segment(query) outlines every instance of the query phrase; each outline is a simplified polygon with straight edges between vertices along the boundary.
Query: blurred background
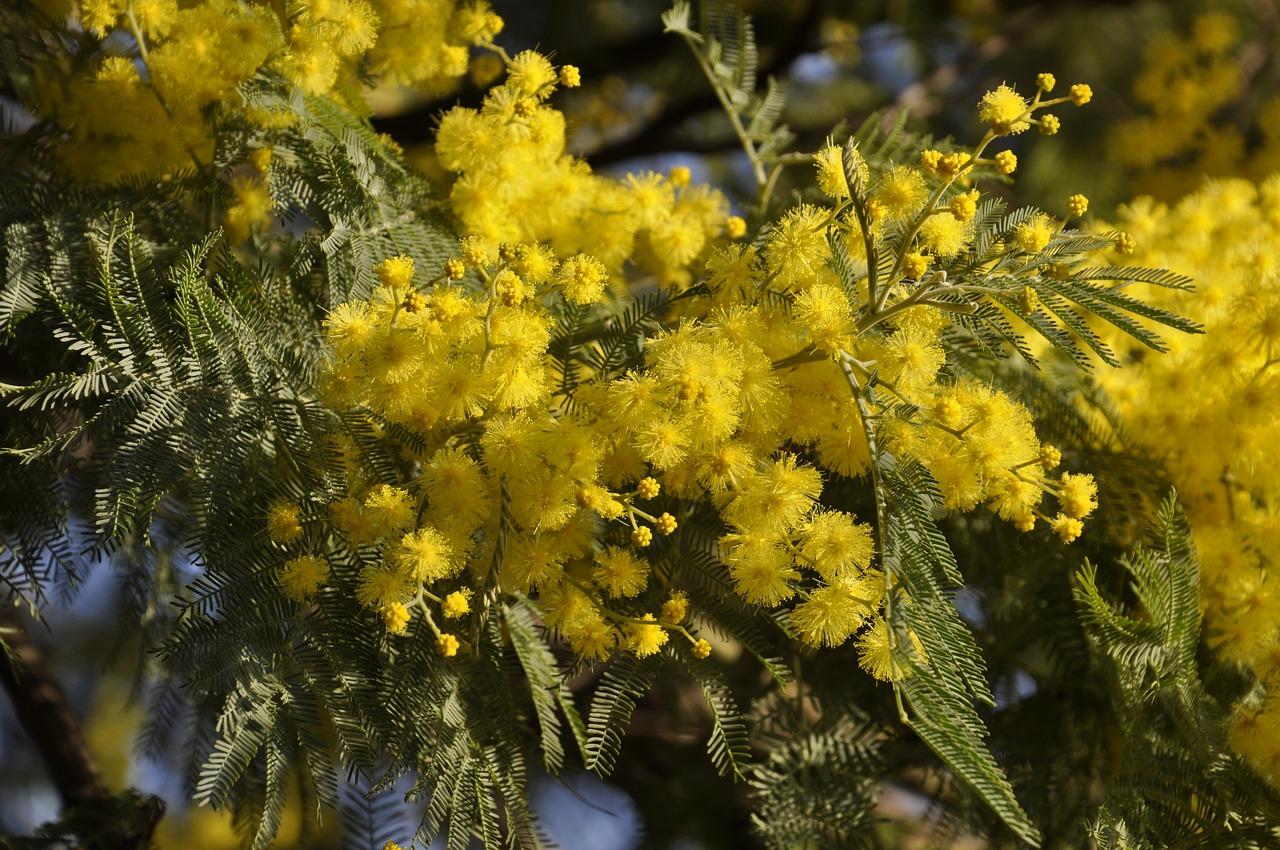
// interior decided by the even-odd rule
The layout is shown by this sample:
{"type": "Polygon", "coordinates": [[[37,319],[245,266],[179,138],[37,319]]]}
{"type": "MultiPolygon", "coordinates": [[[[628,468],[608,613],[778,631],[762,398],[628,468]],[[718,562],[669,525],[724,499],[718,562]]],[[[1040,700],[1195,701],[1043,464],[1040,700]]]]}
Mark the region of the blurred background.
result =
{"type": "MultiPolygon", "coordinates": [[[[1280,11],[1272,0],[1224,2],[1083,2],[742,0],[755,22],[761,80],[775,76],[789,91],[785,121],[797,135],[796,150],[813,151],[840,122],[855,127],[878,112],[887,123],[905,109],[911,128],[938,137],[979,137],[975,108],[982,92],[1004,81],[1030,91],[1037,72],[1053,71],[1061,86],[1086,81],[1096,94],[1088,109],[1063,111],[1062,132],[1047,139],[1031,133],[1011,139],[1020,161],[1017,200],[1060,213],[1067,194],[1084,192],[1100,215],[1138,194],[1174,199],[1207,177],[1237,175],[1259,178],[1280,168],[1280,72],[1275,55],[1280,11]]],[[[749,197],[755,191],[747,163],[684,44],[661,31],[664,0],[494,0],[507,25],[498,40],[511,52],[537,46],[582,69],[583,86],[557,95],[569,120],[571,147],[597,170],[610,173],[688,165],[696,180],[717,184],[733,198],[749,197]]],[[[121,643],[115,625],[122,594],[138,594],[104,563],[83,587],[54,604],[31,630],[79,716],[110,788],[134,787],[162,797],[170,807],[160,830],[160,847],[208,850],[238,846],[232,816],[185,807],[190,779],[175,769],[181,753],[155,752],[141,732],[143,716],[166,711],[167,722],[183,723],[181,704],[174,694],[145,685],[150,656],[138,638],[121,643]]],[[[656,694],[637,716],[619,774],[607,783],[582,774],[538,778],[531,790],[549,835],[565,848],[738,848],[754,846],[743,794],[718,780],[704,756],[697,701],[656,694]]],[[[438,115],[453,104],[476,105],[502,67],[493,57],[476,56],[469,79],[450,92],[378,88],[367,95],[376,128],[391,135],[423,170],[444,180],[430,150],[438,115]]],[[[6,702],[0,699],[0,833],[27,834],[57,814],[58,799],[6,702]]],[[[884,845],[912,847],[913,824],[932,816],[921,796],[889,786],[882,797],[884,845]]],[[[376,818],[406,847],[418,820],[393,791],[369,802],[358,787],[344,790],[352,817],[376,818]]],[[[281,846],[340,847],[345,842],[333,817],[316,826],[313,800],[293,799],[281,846]]],[[[160,586],[175,591],[195,576],[185,565],[169,564],[160,586]]],[[[167,602],[164,593],[148,600],[160,628],[167,602]]],[[[810,175],[794,168],[788,177],[805,182],[810,175]]],[[[982,846],[959,836],[949,846],[982,846]]]]}

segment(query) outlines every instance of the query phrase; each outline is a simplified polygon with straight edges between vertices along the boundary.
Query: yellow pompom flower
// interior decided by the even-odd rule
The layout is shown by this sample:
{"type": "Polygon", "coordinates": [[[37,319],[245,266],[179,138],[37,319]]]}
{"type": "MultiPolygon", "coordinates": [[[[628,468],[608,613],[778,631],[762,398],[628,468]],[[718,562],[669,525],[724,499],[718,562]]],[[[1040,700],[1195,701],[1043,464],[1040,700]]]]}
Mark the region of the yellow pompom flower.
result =
{"type": "Polygon", "coordinates": [[[976,215],[978,201],[981,194],[975,189],[955,195],[949,204],[949,208],[953,217],[959,222],[967,223],[973,220],[976,215]]]}
{"type": "Polygon", "coordinates": [[[1069,94],[1071,101],[1077,106],[1082,106],[1090,102],[1093,96],[1092,88],[1087,84],[1075,84],[1070,87],[1069,94]]]}
{"type": "Polygon", "coordinates": [[[580,253],[563,261],[557,270],[555,280],[560,287],[566,299],[573,304],[586,305],[598,302],[603,295],[608,273],[604,266],[598,259],[586,254],[580,253]]]}
{"type": "Polygon", "coordinates": [[[827,209],[803,203],[787,211],[777,222],[770,233],[764,252],[770,271],[774,273],[778,287],[804,289],[829,272],[826,265],[827,250],[826,229],[829,223],[827,209]]]}
{"type": "Polygon", "coordinates": [[[869,606],[846,589],[838,586],[827,586],[812,591],[807,598],[792,609],[789,620],[792,627],[804,643],[813,647],[835,647],[844,643],[859,627],[870,612],[869,606]]]}
{"type": "Polygon", "coordinates": [[[1050,525],[1053,532],[1065,543],[1070,543],[1079,537],[1083,530],[1083,525],[1080,520],[1063,514],[1059,514],[1051,520],[1050,525]]]}
{"type": "Polygon", "coordinates": [[[1029,104],[1016,90],[1006,84],[1002,84],[984,95],[979,104],[979,119],[989,125],[995,134],[1004,135],[1020,133],[1029,128],[1029,104]]]}
{"type": "Polygon", "coordinates": [[[508,68],[508,84],[514,91],[527,96],[541,96],[558,80],[558,76],[550,61],[544,55],[532,50],[525,50],[513,57],[508,68]]]}
{"type": "Polygon", "coordinates": [[[1089,205],[1089,200],[1085,195],[1076,193],[1068,197],[1066,204],[1069,213],[1075,217],[1081,217],[1087,212],[1089,205]]]}
{"type": "Polygon", "coordinates": [[[1019,250],[1032,254],[1038,253],[1046,247],[1054,234],[1052,223],[1048,217],[1042,213],[1037,213],[1029,219],[1020,224],[1015,228],[1013,236],[1013,243],[1019,250]]]}
{"type": "Polygon", "coordinates": [[[738,239],[743,237],[746,233],[747,228],[745,219],[739,216],[730,216],[726,223],[726,234],[732,239],[738,239]]]}
{"type": "Polygon", "coordinates": [[[883,174],[871,198],[883,206],[885,215],[892,220],[901,220],[910,218],[920,211],[928,195],[928,190],[923,176],[919,170],[907,166],[896,165],[883,174]]]}
{"type": "Polygon", "coordinates": [[[825,581],[832,582],[848,574],[865,570],[870,564],[874,549],[869,526],[864,523],[858,523],[853,516],[839,511],[823,510],[815,512],[801,528],[799,534],[799,549],[804,561],[822,576],[825,581]]]}
{"type": "Polygon", "coordinates": [[[699,638],[691,645],[691,651],[694,657],[700,660],[705,659],[711,655],[712,647],[709,641],[699,638]]]}
{"type": "Polygon", "coordinates": [[[284,544],[295,542],[302,536],[302,528],[300,518],[300,508],[295,504],[278,500],[267,509],[266,522],[268,535],[273,542],[284,544]]]}
{"type": "Polygon", "coordinates": [[[618,631],[602,621],[593,621],[585,624],[565,634],[573,651],[583,658],[601,661],[607,659],[613,652],[619,641],[618,631]]]}
{"type": "Polygon", "coordinates": [[[364,504],[366,515],[379,535],[388,535],[405,529],[413,523],[415,516],[415,507],[411,496],[408,491],[398,487],[383,484],[376,487],[365,497],[364,504]]]}
{"type": "Polygon", "coordinates": [[[410,590],[404,576],[395,571],[371,565],[361,571],[356,590],[356,597],[361,604],[371,608],[382,609],[394,603],[402,602],[410,596],[410,590]]]}
{"type": "MultiPolygon", "coordinates": [[[[820,150],[814,157],[819,188],[829,196],[837,200],[849,197],[850,193],[845,167],[845,151],[841,146],[829,145],[820,150]]],[[[851,167],[863,183],[867,180],[869,169],[867,164],[860,154],[856,150],[849,152],[853,158],[851,167]]]]}
{"type": "Polygon", "coordinates": [[[786,532],[796,527],[812,507],[822,491],[822,480],[818,469],[799,463],[794,454],[786,454],[764,465],[745,478],[732,502],[722,511],[722,515],[736,528],[768,534],[786,532]]]}
{"type": "Polygon", "coordinates": [[[931,215],[921,226],[918,234],[922,245],[930,254],[944,260],[950,259],[962,251],[972,238],[972,228],[955,215],[931,215]]]}
{"type": "Polygon", "coordinates": [[[1036,84],[1038,89],[1046,93],[1051,92],[1056,85],[1056,77],[1051,73],[1044,72],[1037,75],[1036,80],[1036,84]]]}
{"type": "Polygon", "coordinates": [[[562,66],[559,70],[559,81],[561,85],[567,88],[575,88],[581,86],[581,80],[580,69],[576,66],[567,64],[562,66]]]}
{"type": "Polygon", "coordinates": [[[641,619],[647,622],[627,624],[627,646],[637,657],[642,658],[656,654],[666,643],[668,639],[668,634],[665,629],[655,623],[653,614],[645,614],[641,619]]]}
{"type": "Polygon", "coordinates": [[[682,591],[673,591],[661,608],[661,621],[668,623],[680,623],[686,618],[688,606],[688,598],[682,591]]]}
{"type": "Polygon", "coordinates": [[[855,334],[852,305],[842,287],[833,283],[816,283],[797,295],[792,308],[795,320],[808,330],[815,346],[833,355],[852,347],[855,334]]]}
{"type": "Polygon", "coordinates": [[[731,535],[721,540],[721,557],[728,567],[737,592],[750,603],[772,607],[794,595],[795,589],[792,583],[801,577],[787,553],[771,541],[763,539],[742,540],[736,536],[731,535]]]}
{"type": "Polygon", "coordinates": [[[414,262],[412,258],[407,256],[396,256],[382,261],[375,269],[380,284],[395,290],[407,288],[412,282],[414,274],[414,262]]]}
{"type": "Polygon", "coordinates": [[[405,633],[410,619],[410,611],[403,603],[395,602],[381,608],[379,612],[388,631],[394,635],[401,635],[405,633]]]}
{"type": "Polygon", "coordinates": [[[1096,484],[1092,475],[1084,474],[1063,473],[1060,483],[1060,494],[1059,499],[1063,514],[1076,519],[1082,519],[1089,515],[1098,505],[1096,484]]]}
{"type": "Polygon", "coordinates": [[[402,537],[395,552],[395,562],[399,570],[414,583],[428,584],[450,575],[453,571],[451,563],[451,547],[443,535],[437,530],[429,526],[424,526],[402,537]]]}
{"type": "Polygon", "coordinates": [[[648,564],[627,550],[614,546],[609,546],[595,556],[594,581],[611,596],[625,598],[635,596],[644,590],[647,585],[649,573],[648,564]]]}
{"type": "Polygon", "coordinates": [[[456,619],[470,613],[470,599],[473,591],[469,588],[462,588],[445,596],[441,603],[441,613],[447,619],[456,619]]]}
{"type": "Polygon", "coordinates": [[[450,658],[456,656],[461,645],[458,639],[455,635],[448,633],[442,633],[437,637],[436,648],[439,655],[446,658],[450,658]]]}
{"type": "Polygon", "coordinates": [[[899,666],[893,657],[888,626],[882,618],[877,617],[858,639],[858,651],[859,665],[863,670],[876,679],[884,682],[899,680],[909,672],[899,666]]]}
{"type": "Polygon", "coordinates": [[[304,555],[286,562],[278,577],[278,581],[285,595],[296,601],[301,602],[311,597],[328,578],[330,568],[326,559],[315,555],[304,555]]]}
{"type": "Polygon", "coordinates": [[[1005,175],[1013,174],[1016,169],[1018,164],[1017,156],[1010,150],[1004,150],[995,154],[993,158],[998,173],[1005,175]]]}

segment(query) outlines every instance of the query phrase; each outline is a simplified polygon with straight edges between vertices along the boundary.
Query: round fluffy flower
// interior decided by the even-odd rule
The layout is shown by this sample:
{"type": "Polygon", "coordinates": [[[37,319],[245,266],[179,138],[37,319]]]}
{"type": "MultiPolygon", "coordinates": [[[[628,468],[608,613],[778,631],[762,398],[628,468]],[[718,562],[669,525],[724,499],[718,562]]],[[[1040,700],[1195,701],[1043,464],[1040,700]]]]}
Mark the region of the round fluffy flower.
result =
{"type": "Polygon", "coordinates": [[[382,261],[376,268],[377,277],[382,285],[395,289],[402,289],[407,287],[412,281],[414,273],[414,262],[412,258],[407,256],[396,256],[382,261]]]}
{"type": "Polygon", "coordinates": [[[401,573],[378,566],[370,566],[362,570],[356,590],[356,597],[361,604],[371,608],[382,609],[394,603],[402,602],[410,595],[408,586],[401,573]]]}
{"type": "Polygon", "coordinates": [[[277,580],[286,596],[300,602],[312,596],[327,579],[329,574],[329,564],[324,558],[314,555],[304,555],[286,562],[277,580]]]}
{"type": "Polygon", "coordinates": [[[803,203],[785,213],[770,232],[765,249],[765,257],[770,270],[774,273],[778,286],[784,288],[806,288],[827,271],[826,260],[828,249],[826,237],[827,209],[803,203]]]}
{"type": "Polygon", "coordinates": [[[837,511],[820,511],[815,513],[801,529],[799,545],[801,554],[808,564],[828,581],[832,581],[849,572],[862,570],[869,566],[874,551],[869,526],[864,523],[857,523],[851,515],[837,511]]]}
{"type": "Polygon", "coordinates": [[[668,599],[663,605],[661,612],[661,617],[664,622],[673,623],[679,623],[686,618],[688,607],[688,597],[681,591],[677,590],[672,592],[668,599]]]}
{"type": "MultiPolygon", "coordinates": [[[[850,191],[846,175],[843,149],[839,146],[831,145],[824,148],[815,155],[814,159],[817,172],[817,181],[820,189],[832,198],[841,199],[849,197],[850,191]]],[[[853,149],[851,166],[864,183],[868,172],[868,167],[865,161],[857,151],[853,149]]]]}
{"type": "Polygon", "coordinates": [[[1065,515],[1077,519],[1082,519],[1090,514],[1097,506],[1097,487],[1092,475],[1084,474],[1063,473],[1060,485],[1060,504],[1065,515]]]}
{"type": "Polygon", "coordinates": [[[449,633],[442,633],[438,636],[436,644],[437,651],[443,658],[455,657],[460,647],[460,642],[457,637],[449,633]]]}
{"type": "Polygon", "coordinates": [[[824,646],[833,647],[843,644],[862,623],[870,611],[869,606],[842,587],[829,586],[817,589],[793,609],[790,615],[791,625],[803,642],[814,647],[824,646]]]}
{"type": "Polygon", "coordinates": [[[403,603],[395,602],[381,608],[380,612],[387,630],[393,635],[403,635],[406,631],[410,616],[409,609],[403,603]]]}
{"type": "Polygon", "coordinates": [[[919,170],[907,166],[899,165],[890,169],[882,176],[872,198],[883,207],[884,213],[889,219],[896,220],[908,219],[915,215],[923,206],[928,195],[928,190],[923,176],[919,170]]]}
{"type": "Polygon", "coordinates": [[[1013,242],[1018,249],[1031,254],[1038,253],[1046,247],[1053,235],[1053,227],[1050,219],[1042,213],[1038,213],[1016,227],[1013,236],[1013,242]]]}
{"type": "Polygon", "coordinates": [[[433,527],[425,526],[403,536],[395,556],[397,566],[406,577],[417,583],[429,584],[452,573],[451,560],[451,547],[443,535],[433,527]]]}
{"type": "Polygon", "coordinates": [[[881,681],[889,681],[901,678],[905,671],[894,661],[887,623],[878,616],[869,628],[859,637],[858,646],[859,666],[870,675],[881,681]]]}
{"type": "Polygon", "coordinates": [[[1083,530],[1083,525],[1080,520],[1063,514],[1058,514],[1051,522],[1051,527],[1054,533],[1065,543],[1070,543],[1079,537],[1083,530]]]}
{"type": "Polygon", "coordinates": [[[648,565],[629,551],[615,546],[610,546],[595,556],[596,564],[593,574],[596,583],[610,595],[616,597],[632,597],[643,591],[647,584],[649,572],[648,565]]]}
{"type": "Polygon", "coordinates": [[[966,246],[972,237],[972,228],[954,215],[931,215],[920,228],[919,235],[922,245],[933,255],[945,260],[955,256],[966,246]]]}
{"type": "Polygon", "coordinates": [[[627,628],[628,636],[628,648],[638,657],[646,657],[657,653],[668,640],[668,633],[660,626],[653,622],[654,618],[652,614],[647,614],[642,618],[645,622],[629,624],[627,628]]]}
{"type": "Polygon", "coordinates": [[[364,504],[366,515],[380,536],[403,530],[414,522],[414,507],[410,493],[402,488],[384,484],[375,488],[366,496],[364,504]]]}
{"type": "Polygon", "coordinates": [[[532,50],[525,50],[513,57],[508,68],[509,74],[507,85],[523,95],[532,96],[538,95],[557,81],[558,76],[550,61],[544,55],[532,50]]]}
{"type": "Polygon", "coordinates": [[[445,596],[441,603],[441,612],[446,619],[457,619],[470,612],[470,599],[472,592],[470,588],[462,588],[445,596]]]}
{"type": "Polygon", "coordinates": [[[1029,128],[1029,104],[1017,91],[1007,85],[1003,84],[985,94],[979,104],[979,118],[989,125],[994,132],[1000,135],[1019,133],[1029,128]]]}
{"type": "Polygon", "coordinates": [[[834,355],[841,351],[852,347],[855,331],[851,304],[842,286],[829,283],[817,283],[797,295],[793,304],[793,315],[798,325],[805,328],[815,346],[834,355]]]}
{"type": "Polygon", "coordinates": [[[268,534],[271,540],[277,543],[287,544],[298,540],[302,535],[302,527],[300,521],[300,509],[296,504],[280,501],[272,504],[267,511],[266,520],[268,534]]]}
{"type": "Polygon", "coordinates": [[[580,253],[563,261],[556,273],[556,282],[561,288],[566,299],[574,304],[585,305],[598,302],[603,295],[608,275],[604,266],[599,260],[589,255],[580,253]]]}

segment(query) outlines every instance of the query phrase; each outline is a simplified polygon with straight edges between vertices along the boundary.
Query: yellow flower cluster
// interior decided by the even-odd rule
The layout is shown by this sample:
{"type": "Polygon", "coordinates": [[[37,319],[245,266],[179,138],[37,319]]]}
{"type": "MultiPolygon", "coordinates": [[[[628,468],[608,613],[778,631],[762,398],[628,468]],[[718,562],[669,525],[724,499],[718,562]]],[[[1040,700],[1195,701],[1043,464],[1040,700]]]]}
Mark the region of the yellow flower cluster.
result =
{"type": "MultiPolygon", "coordinates": [[[[893,582],[878,566],[870,526],[821,502],[827,480],[868,474],[874,438],[901,461],[916,460],[934,474],[949,510],[969,511],[983,505],[1029,532],[1041,519],[1069,543],[1098,502],[1091,476],[1051,473],[1060,456],[1036,437],[1029,411],[1006,394],[977,380],[946,375],[942,337],[953,305],[929,296],[958,286],[931,269],[968,249],[980,194],[968,177],[996,136],[1044,121],[1034,112],[1053,103],[1088,100],[1081,92],[1046,102],[1044,85],[1030,103],[1005,86],[980,107],[992,129],[972,151],[925,151],[919,164],[871,168],[853,149],[826,148],[815,157],[817,178],[834,205],[801,204],[787,211],[752,245],[716,238],[726,225],[721,198],[679,170],[615,182],[592,176],[562,153],[560,118],[543,100],[562,73],[537,54],[519,54],[481,111],[455,110],[443,121],[437,146],[443,163],[461,172],[452,200],[471,233],[434,277],[419,276],[408,258],[390,258],[376,269],[381,284],[369,299],[335,307],[325,326],[332,357],[322,390],[329,407],[363,412],[414,460],[415,473],[394,485],[372,477],[348,441],[348,495],[330,504],[331,523],[350,546],[376,546],[382,562],[364,569],[356,595],[398,633],[419,610],[447,656],[457,651],[456,639],[439,631],[434,612],[450,617],[473,585],[533,595],[548,622],[584,658],[602,659],[617,651],[651,656],[680,634],[698,658],[712,650],[697,634],[688,597],[654,561],[699,505],[710,505],[724,524],[717,551],[726,576],[746,603],[783,611],[793,633],[808,646],[838,646],[857,636],[863,667],[878,678],[900,677],[882,610],[893,582]],[[605,314],[605,282],[629,259],[681,292],[680,315],[644,340],[640,359],[617,367],[594,341],[571,381],[562,362],[571,339],[553,346],[553,325],[570,307],[605,314]],[[864,267],[868,251],[893,251],[890,232],[907,245],[876,288],[864,267]],[[705,253],[702,287],[689,291],[682,269],[705,253]],[[862,258],[855,283],[835,269],[862,258]],[[1046,492],[1059,502],[1053,518],[1040,509],[1046,492]]],[[[1046,247],[1058,226],[1041,213],[1019,226],[1010,255],[1028,261],[1046,247]]],[[[295,597],[305,582],[288,566],[280,580],[295,597]]]]}
{"type": "MultiPolygon", "coordinates": [[[[1103,370],[1098,378],[1118,407],[1131,438],[1163,459],[1191,520],[1202,565],[1202,598],[1207,634],[1221,657],[1254,672],[1263,689],[1238,707],[1232,742],[1263,774],[1280,781],[1280,557],[1280,473],[1275,462],[1275,447],[1280,440],[1280,214],[1280,175],[1256,185],[1241,179],[1215,181],[1169,207],[1145,197],[1120,210],[1121,224],[1135,236],[1135,258],[1185,272],[1198,282],[1195,292],[1146,286],[1151,303],[1203,322],[1206,334],[1171,338],[1168,355],[1135,352],[1125,369],[1103,370]]],[[[1126,350],[1130,344],[1118,337],[1108,341],[1126,350]]]]}
{"type": "Polygon", "coordinates": [[[668,287],[689,285],[696,260],[704,256],[710,244],[730,226],[728,203],[721,193],[704,185],[691,185],[688,169],[676,168],[668,177],[652,172],[632,174],[620,181],[594,175],[586,163],[565,153],[565,116],[545,102],[558,85],[577,85],[579,72],[570,65],[557,69],[540,53],[525,51],[510,59],[505,83],[491,88],[479,110],[455,106],[441,119],[435,149],[440,165],[457,176],[450,191],[451,207],[468,232],[482,237],[492,247],[501,242],[545,242],[564,255],[586,251],[599,259],[614,276],[627,261],[647,271],[668,287]]]}
{"type": "MultiPolygon", "coordinates": [[[[255,0],[78,0],[54,10],[94,37],[92,52],[75,60],[53,54],[20,95],[33,113],[67,131],[60,151],[65,165],[78,177],[107,182],[135,174],[159,174],[211,161],[213,141],[203,113],[211,107],[238,105],[237,87],[262,71],[277,73],[309,95],[339,94],[356,105],[363,73],[393,83],[442,88],[467,73],[472,45],[490,45],[503,23],[483,0],[300,0],[271,3],[255,0]]],[[[289,117],[251,114],[249,118],[270,126],[289,117]]]]}
{"type": "Polygon", "coordinates": [[[1133,83],[1132,98],[1148,110],[1144,115],[1114,125],[1108,145],[1117,161],[1133,170],[1132,192],[1170,201],[1194,190],[1204,177],[1239,176],[1261,179],[1280,167],[1280,99],[1273,98],[1256,110],[1256,133],[1262,144],[1251,147],[1235,121],[1222,120],[1222,114],[1246,89],[1244,75],[1249,64],[1240,56],[1240,23],[1231,11],[1213,10],[1197,16],[1188,34],[1162,33],[1145,45],[1143,69],[1133,83]]]}

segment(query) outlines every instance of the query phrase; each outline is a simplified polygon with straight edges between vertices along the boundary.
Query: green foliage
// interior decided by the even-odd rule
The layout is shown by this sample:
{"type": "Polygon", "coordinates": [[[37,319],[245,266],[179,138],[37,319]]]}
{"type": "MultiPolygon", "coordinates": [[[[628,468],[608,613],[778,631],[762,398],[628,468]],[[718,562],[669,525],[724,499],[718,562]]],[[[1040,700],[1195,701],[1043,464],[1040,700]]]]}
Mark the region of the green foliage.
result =
{"type": "Polygon", "coordinates": [[[1093,838],[1104,848],[1191,847],[1251,848],[1280,846],[1274,826],[1280,813],[1280,796],[1228,747],[1222,721],[1224,709],[1206,689],[1197,659],[1200,642],[1199,569],[1187,521],[1171,493],[1159,509],[1150,544],[1121,559],[1130,582],[1131,604],[1110,602],[1099,588],[1097,568],[1087,562],[1077,575],[1075,597],[1099,674],[1106,679],[1123,744],[1113,755],[1107,796],[1092,827],[1093,838]]]}
{"type": "MultiPolygon", "coordinates": [[[[876,516],[894,661],[912,675],[879,687],[859,673],[850,647],[817,659],[797,648],[784,620],[763,617],[736,593],[714,547],[725,527],[708,504],[680,504],[680,532],[654,544],[653,569],[687,592],[701,627],[742,656],[697,660],[683,645],[642,660],[624,654],[599,667],[577,663],[530,599],[486,593],[456,629],[464,649],[444,660],[423,620],[395,640],[354,596],[359,573],[375,555],[329,538],[308,539],[331,563],[330,581],[306,607],[282,597],[275,579],[284,552],[267,542],[262,516],[273,499],[287,498],[314,512],[343,491],[335,438],[349,439],[378,480],[393,482],[412,466],[415,436],[360,416],[327,414],[312,390],[322,359],[318,328],[329,306],[368,294],[376,261],[401,253],[434,270],[453,251],[455,235],[428,188],[362,119],[264,77],[242,91],[246,104],[294,113],[295,125],[267,131],[218,115],[218,173],[185,172],[160,180],[92,189],[65,184],[34,132],[32,154],[10,167],[0,191],[4,283],[0,290],[0,336],[15,364],[0,389],[6,445],[0,464],[0,583],[37,608],[51,591],[74,589],[99,554],[121,571],[124,632],[141,634],[149,719],[139,745],[150,756],[179,750],[197,803],[232,809],[250,847],[265,848],[275,839],[290,786],[343,819],[351,848],[405,840],[392,822],[407,800],[423,807],[415,838],[459,849],[546,844],[526,794],[531,773],[585,768],[607,776],[625,760],[628,729],[653,692],[690,691],[695,738],[725,786],[750,798],[752,827],[769,848],[875,846],[877,796],[885,785],[935,777],[948,791],[949,826],[983,832],[993,846],[1083,846],[1086,819],[1099,846],[1272,846],[1277,799],[1225,746],[1219,706],[1201,683],[1197,571],[1185,522],[1170,500],[1159,513],[1157,541],[1122,561],[1133,587],[1109,598],[1105,571],[1086,565],[1071,592],[1069,557],[1019,543],[985,516],[946,519],[937,485],[920,464],[892,457],[869,427],[871,481],[829,481],[830,502],[876,516]],[[215,225],[229,198],[227,178],[251,147],[271,144],[270,192],[289,227],[233,246],[215,225]],[[1044,752],[1064,715],[1010,706],[1007,683],[1021,673],[1047,689],[1073,682],[1078,736],[1061,754],[1044,752]],[[1059,794],[1065,768],[1077,787],[1097,779],[1106,799],[1059,794]],[[979,593],[987,621],[961,614],[961,589],[979,593]]],[[[1078,269],[1062,277],[1052,267],[1111,244],[1109,238],[1063,229],[1034,262],[1002,251],[1000,242],[1037,213],[988,199],[978,210],[974,246],[957,269],[982,285],[933,289],[930,302],[957,317],[946,347],[950,374],[983,376],[1033,399],[1066,448],[1098,459],[1099,477],[1141,478],[1150,468],[1104,438],[1082,409],[1024,366],[1032,352],[1007,317],[1015,313],[1078,364],[1116,360],[1087,323],[1095,315],[1159,350],[1160,338],[1133,316],[1189,333],[1196,325],[1143,304],[1107,283],[1137,281],[1183,289],[1190,283],[1175,273],[1120,267],[1078,269]],[[1023,287],[1032,288],[1044,310],[1025,309],[1023,287]]],[[[780,84],[758,91],[752,24],[736,7],[707,2],[695,30],[690,6],[678,3],[663,22],[690,44],[765,179],[788,163],[780,84]]],[[[563,310],[551,346],[560,388],[570,398],[586,374],[613,376],[642,364],[644,340],[702,288],[621,299],[606,316],[563,310]]],[[[848,135],[847,148],[880,165],[919,147],[901,110],[887,127],[877,115],[848,135]]],[[[869,375],[845,373],[869,423],[873,406],[910,416],[869,375]]],[[[901,230],[869,262],[871,279],[887,275],[912,236],[901,230]]],[[[842,242],[831,240],[834,271],[852,291],[859,278],[842,242]]],[[[865,216],[866,188],[851,170],[855,209],[865,216]]],[[[660,606],[656,589],[637,604],[660,606]]]]}

